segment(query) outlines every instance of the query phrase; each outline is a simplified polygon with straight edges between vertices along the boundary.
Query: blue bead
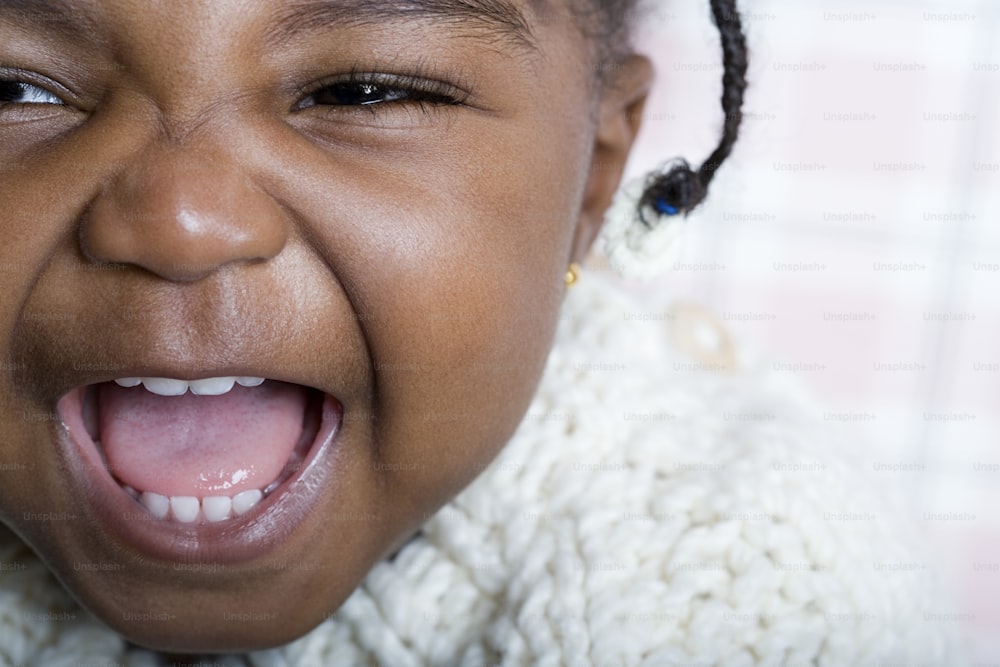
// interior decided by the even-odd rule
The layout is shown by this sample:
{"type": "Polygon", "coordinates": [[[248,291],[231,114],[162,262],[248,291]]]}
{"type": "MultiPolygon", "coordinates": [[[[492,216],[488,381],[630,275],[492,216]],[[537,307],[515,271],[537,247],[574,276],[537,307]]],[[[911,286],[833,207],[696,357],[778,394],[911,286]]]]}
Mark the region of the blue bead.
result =
{"type": "Polygon", "coordinates": [[[678,214],[679,210],[677,207],[670,204],[663,198],[657,198],[654,202],[654,208],[660,213],[669,216],[673,216],[678,214]]]}

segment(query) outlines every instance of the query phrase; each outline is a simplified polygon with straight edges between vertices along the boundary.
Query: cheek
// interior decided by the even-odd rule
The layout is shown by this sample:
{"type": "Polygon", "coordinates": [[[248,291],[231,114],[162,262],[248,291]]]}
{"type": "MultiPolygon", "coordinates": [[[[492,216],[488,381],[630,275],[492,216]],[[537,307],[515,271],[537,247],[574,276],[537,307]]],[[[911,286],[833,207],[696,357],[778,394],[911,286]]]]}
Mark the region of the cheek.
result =
{"type": "MultiPolygon", "coordinates": [[[[73,222],[100,185],[100,176],[87,157],[100,156],[101,152],[96,142],[78,142],[72,146],[57,144],[48,149],[20,150],[24,133],[0,132],[0,301],[0,443],[0,461],[10,469],[0,484],[0,512],[5,518],[18,516],[22,511],[60,497],[65,486],[59,481],[58,462],[47,445],[33,439],[50,426],[56,417],[28,393],[22,374],[27,360],[18,353],[16,343],[26,329],[66,329],[74,326],[73,315],[54,304],[38,305],[31,300],[32,292],[52,265],[59,250],[73,244],[73,222]]],[[[46,538],[45,531],[38,531],[42,539],[46,538]]]]}
{"type": "Polygon", "coordinates": [[[115,275],[121,267],[103,267],[81,264],[78,221],[108,181],[121,171],[136,147],[156,134],[138,117],[117,117],[91,123],[88,131],[75,131],[63,138],[53,139],[56,130],[50,124],[46,130],[48,143],[31,143],[29,133],[16,126],[0,128],[0,304],[0,338],[8,349],[17,329],[27,320],[55,325],[73,325],[58,312],[33,312],[29,298],[39,282],[60,260],[76,262],[68,282],[74,282],[82,275],[91,277],[103,272],[115,275]]]}
{"type": "Polygon", "coordinates": [[[334,162],[310,153],[311,163],[323,165],[301,191],[281,195],[297,204],[317,247],[352,302],[365,334],[376,383],[374,410],[377,455],[407,471],[390,486],[397,494],[429,496],[442,503],[468,482],[504,445],[521,419],[534,392],[550,346],[564,290],[563,280],[583,184],[584,148],[567,127],[561,137],[541,121],[513,133],[480,132],[429,148],[414,159],[381,161],[375,169],[368,160],[334,162]]]}

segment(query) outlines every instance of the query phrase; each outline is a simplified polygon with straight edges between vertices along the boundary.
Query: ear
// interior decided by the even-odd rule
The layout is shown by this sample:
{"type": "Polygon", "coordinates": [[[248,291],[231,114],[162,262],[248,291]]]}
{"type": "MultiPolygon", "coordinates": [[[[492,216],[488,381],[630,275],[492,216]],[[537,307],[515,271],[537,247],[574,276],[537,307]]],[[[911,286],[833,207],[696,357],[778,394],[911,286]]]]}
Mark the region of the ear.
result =
{"type": "Polygon", "coordinates": [[[616,64],[613,77],[602,86],[598,112],[594,149],[578,224],[573,243],[571,261],[582,262],[590,250],[603,224],[603,218],[619,186],[626,162],[640,128],[643,110],[655,74],[653,66],[648,57],[632,54],[616,64]]]}

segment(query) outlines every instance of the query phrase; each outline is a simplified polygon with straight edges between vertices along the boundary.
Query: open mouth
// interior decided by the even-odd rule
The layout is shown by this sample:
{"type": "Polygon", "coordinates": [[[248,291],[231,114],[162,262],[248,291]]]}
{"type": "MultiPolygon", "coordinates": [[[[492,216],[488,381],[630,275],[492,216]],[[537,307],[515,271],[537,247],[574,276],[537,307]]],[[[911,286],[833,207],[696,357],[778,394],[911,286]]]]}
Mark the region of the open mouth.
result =
{"type": "Polygon", "coordinates": [[[183,523],[216,523],[246,514],[300,469],[320,427],[323,393],[303,386],[251,377],[222,377],[188,381],[165,378],[125,378],[86,387],[82,407],[83,423],[102,461],[114,480],[155,518],[183,523]]]}
{"type": "MultiPolygon", "coordinates": [[[[331,473],[332,457],[320,455],[337,439],[344,409],[334,397],[312,387],[259,377],[214,377],[192,380],[151,377],[123,377],[115,380],[85,385],[70,391],[58,402],[58,411],[67,431],[71,459],[80,487],[113,532],[120,533],[141,548],[145,544],[163,556],[176,557],[179,541],[219,547],[268,541],[304,517],[319,495],[320,476],[331,473]],[[146,516],[146,521],[121,520],[146,516]],[[311,472],[315,479],[302,480],[311,472]],[[313,465],[322,457],[324,465],[313,465]]],[[[258,551],[266,545],[256,544],[251,551],[258,551]]]]}

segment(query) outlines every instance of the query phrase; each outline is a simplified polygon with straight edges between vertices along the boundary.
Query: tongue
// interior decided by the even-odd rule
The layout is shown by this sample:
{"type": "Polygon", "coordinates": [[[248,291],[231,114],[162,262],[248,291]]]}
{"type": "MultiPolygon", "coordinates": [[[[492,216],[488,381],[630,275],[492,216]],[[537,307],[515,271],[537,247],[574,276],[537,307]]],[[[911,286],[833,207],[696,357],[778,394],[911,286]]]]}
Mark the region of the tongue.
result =
{"type": "Polygon", "coordinates": [[[297,385],[268,381],[257,387],[250,388],[237,385],[227,395],[201,396],[186,393],[180,396],[166,397],[151,393],[142,386],[123,388],[114,383],[101,384],[98,395],[100,439],[111,472],[121,482],[141,491],[149,491],[168,496],[232,496],[244,490],[263,489],[280,476],[302,434],[307,402],[307,389],[297,385]]]}

